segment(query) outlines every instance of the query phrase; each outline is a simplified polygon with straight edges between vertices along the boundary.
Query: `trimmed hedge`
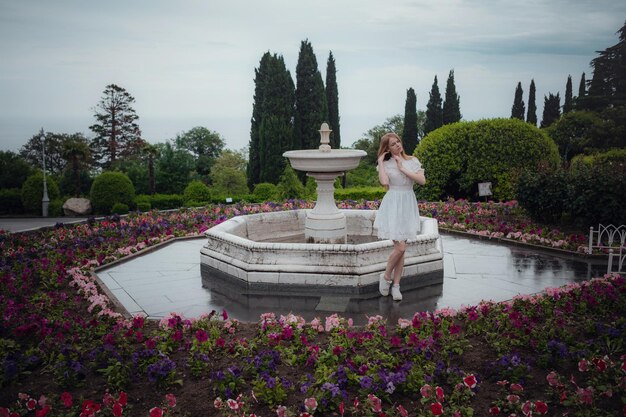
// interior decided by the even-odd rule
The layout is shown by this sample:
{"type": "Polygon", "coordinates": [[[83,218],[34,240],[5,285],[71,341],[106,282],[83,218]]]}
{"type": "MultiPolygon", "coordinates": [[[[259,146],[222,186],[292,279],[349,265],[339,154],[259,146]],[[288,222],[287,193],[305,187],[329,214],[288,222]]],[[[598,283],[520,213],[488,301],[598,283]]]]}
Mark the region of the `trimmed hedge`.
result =
{"type": "MultiPolygon", "coordinates": [[[[38,172],[28,177],[22,186],[21,197],[22,202],[25,212],[41,214],[42,212],[43,184],[43,172],[38,172]]],[[[47,175],[46,179],[48,195],[50,202],[60,198],[60,193],[59,188],[53,178],[47,175]]]]}
{"type": "Polygon", "coordinates": [[[135,189],[130,179],[124,173],[111,171],[100,174],[94,181],[91,188],[90,197],[94,213],[101,214],[110,214],[112,208],[115,203],[123,203],[130,207],[133,205],[135,196],[135,189]]]}
{"type": "Polygon", "coordinates": [[[8,189],[0,189],[0,214],[20,214],[24,212],[21,195],[21,190],[17,188],[12,188],[8,189]]]}
{"type": "Polygon", "coordinates": [[[352,187],[354,188],[338,189],[335,190],[335,200],[366,200],[370,201],[377,200],[381,200],[385,193],[384,187],[352,187]]]}
{"type": "Polygon", "coordinates": [[[265,183],[260,183],[255,186],[253,193],[254,197],[260,201],[270,201],[278,197],[279,192],[277,187],[275,184],[269,183],[263,182],[265,183]]]}
{"type": "Polygon", "coordinates": [[[492,182],[493,198],[502,200],[515,198],[514,192],[519,176],[524,169],[529,167],[533,169],[543,165],[555,170],[560,160],[556,145],[544,132],[534,126],[517,119],[490,119],[477,121],[453,123],[442,127],[428,134],[419,144],[414,153],[423,165],[427,181],[425,186],[418,188],[418,195],[420,199],[432,201],[445,199],[449,197],[478,199],[478,182],[492,182]]]}

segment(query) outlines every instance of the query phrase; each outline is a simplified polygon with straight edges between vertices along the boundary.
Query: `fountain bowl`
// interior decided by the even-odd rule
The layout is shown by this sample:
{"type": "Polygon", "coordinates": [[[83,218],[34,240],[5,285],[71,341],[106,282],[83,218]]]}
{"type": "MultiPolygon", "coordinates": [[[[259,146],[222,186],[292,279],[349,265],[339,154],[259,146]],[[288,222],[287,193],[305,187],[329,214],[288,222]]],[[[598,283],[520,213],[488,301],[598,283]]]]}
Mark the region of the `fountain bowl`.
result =
{"type": "Polygon", "coordinates": [[[333,149],[329,151],[322,151],[318,149],[312,149],[308,150],[296,150],[284,152],[283,156],[289,159],[292,167],[297,170],[309,172],[342,172],[356,168],[359,165],[361,158],[367,155],[365,151],[361,150],[339,149],[333,149]]]}

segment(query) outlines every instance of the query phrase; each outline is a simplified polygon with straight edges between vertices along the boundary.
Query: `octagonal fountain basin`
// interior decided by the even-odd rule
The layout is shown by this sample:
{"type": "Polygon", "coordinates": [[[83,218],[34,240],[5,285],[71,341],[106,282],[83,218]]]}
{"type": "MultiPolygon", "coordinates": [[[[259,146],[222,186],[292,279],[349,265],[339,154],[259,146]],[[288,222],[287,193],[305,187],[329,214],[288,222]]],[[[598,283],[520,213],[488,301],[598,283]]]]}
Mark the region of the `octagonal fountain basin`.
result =
{"type": "MultiPolygon", "coordinates": [[[[310,209],[257,214],[235,217],[208,230],[205,234],[208,240],[201,250],[201,266],[204,286],[213,287],[213,283],[204,281],[206,276],[230,280],[243,290],[277,292],[298,295],[315,293],[324,294],[377,295],[379,275],[384,271],[388,257],[394,248],[391,240],[377,240],[373,224],[377,210],[342,210],[346,217],[347,244],[336,244],[304,243],[305,218],[310,209]]],[[[436,219],[420,217],[421,231],[415,239],[407,241],[402,284],[404,290],[443,282],[443,252],[436,219]]]]}

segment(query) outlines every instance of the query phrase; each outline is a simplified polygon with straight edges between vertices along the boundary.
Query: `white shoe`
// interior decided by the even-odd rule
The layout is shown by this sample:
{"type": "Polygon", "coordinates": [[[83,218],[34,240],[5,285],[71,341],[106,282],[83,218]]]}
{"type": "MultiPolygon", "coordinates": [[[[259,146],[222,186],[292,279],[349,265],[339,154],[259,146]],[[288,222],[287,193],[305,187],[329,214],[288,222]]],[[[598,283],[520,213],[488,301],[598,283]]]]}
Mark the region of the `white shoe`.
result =
{"type": "Polygon", "coordinates": [[[394,284],[391,288],[391,293],[394,301],[401,301],[403,297],[400,291],[400,285],[398,284],[394,284]]]}
{"type": "Polygon", "coordinates": [[[384,276],[385,274],[384,272],[380,274],[379,283],[379,291],[382,296],[388,296],[389,294],[390,289],[391,285],[391,281],[387,281],[384,276]]]}

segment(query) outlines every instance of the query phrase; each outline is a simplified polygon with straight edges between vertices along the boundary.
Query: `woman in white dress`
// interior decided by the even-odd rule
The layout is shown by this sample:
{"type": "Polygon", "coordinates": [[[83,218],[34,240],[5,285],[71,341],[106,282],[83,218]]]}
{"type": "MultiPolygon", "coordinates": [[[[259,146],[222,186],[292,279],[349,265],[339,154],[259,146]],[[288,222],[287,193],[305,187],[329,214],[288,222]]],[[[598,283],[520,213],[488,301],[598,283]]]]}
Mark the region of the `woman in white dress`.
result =
{"type": "Polygon", "coordinates": [[[416,158],[405,154],[401,140],[396,133],[386,133],[381,139],[378,154],[378,164],[377,168],[380,182],[387,191],[381,203],[374,222],[374,226],[377,230],[379,239],[389,239],[393,241],[394,248],[388,259],[385,271],[381,274],[379,282],[379,290],[382,296],[388,296],[390,291],[395,302],[403,299],[400,290],[400,283],[404,262],[404,256],[407,240],[416,238],[419,228],[419,211],[413,188],[414,183],[424,185],[426,181],[421,164],[416,158]]]}

